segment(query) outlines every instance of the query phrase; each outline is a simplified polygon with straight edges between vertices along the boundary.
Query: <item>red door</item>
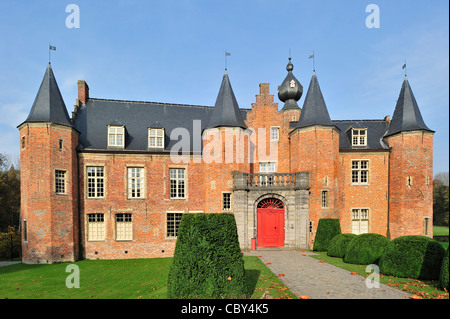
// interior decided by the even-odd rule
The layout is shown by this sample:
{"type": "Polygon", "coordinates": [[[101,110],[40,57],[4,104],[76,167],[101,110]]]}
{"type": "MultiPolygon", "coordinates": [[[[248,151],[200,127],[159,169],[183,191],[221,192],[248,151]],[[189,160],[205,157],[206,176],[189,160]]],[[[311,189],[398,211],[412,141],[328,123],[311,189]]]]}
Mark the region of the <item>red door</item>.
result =
{"type": "Polygon", "coordinates": [[[257,213],[257,241],[258,247],[283,247],[285,234],[284,227],[284,207],[281,201],[274,199],[269,199],[263,201],[258,204],[257,213]]]}

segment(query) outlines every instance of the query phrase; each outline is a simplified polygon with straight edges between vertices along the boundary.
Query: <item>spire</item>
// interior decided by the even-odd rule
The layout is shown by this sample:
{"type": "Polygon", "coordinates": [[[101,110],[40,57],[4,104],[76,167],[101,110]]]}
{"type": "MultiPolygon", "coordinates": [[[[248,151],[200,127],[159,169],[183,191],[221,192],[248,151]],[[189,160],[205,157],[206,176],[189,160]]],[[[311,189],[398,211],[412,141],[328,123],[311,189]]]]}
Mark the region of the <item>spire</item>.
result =
{"type": "Polygon", "coordinates": [[[422,117],[417,103],[409,83],[406,74],[405,76],[396,106],[394,112],[393,117],[385,137],[401,132],[407,131],[422,130],[434,132],[428,128],[424,122],[422,117]]]}
{"type": "Polygon", "coordinates": [[[53,73],[50,62],[49,63],[42,82],[28,117],[24,122],[49,122],[68,126],[72,126],[67,110],[53,73]]]}
{"type": "Polygon", "coordinates": [[[237,102],[229,80],[228,74],[227,70],[225,70],[223,78],[219,92],[216,101],[214,108],[212,111],[209,123],[207,128],[220,127],[240,127],[246,129],[247,127],[243,119],[237,102]]]}
{"type": "Polygon", "coordinates": [[[289,57],[289,61],[287,65],[286,69],[288,73],[286,77],[282,83],[278,88],[278,96],[281,101],[285,103],[282,110],[295,109],[300,109],[297,102],[301,97],[303,92],[303,87],[299,81],[295,77],[292,72],[294,67],[291,61],[291,57],[289,57]]]}
{"type": "Polygon", "coordinates": [[[298,128],[316,125],[329,126],[334,126],[331,121],[320,87],[317,78],[315,71],[313,73],[306,97],[304,102],[302,111],[299,120],[294,127],[298,128]]]}

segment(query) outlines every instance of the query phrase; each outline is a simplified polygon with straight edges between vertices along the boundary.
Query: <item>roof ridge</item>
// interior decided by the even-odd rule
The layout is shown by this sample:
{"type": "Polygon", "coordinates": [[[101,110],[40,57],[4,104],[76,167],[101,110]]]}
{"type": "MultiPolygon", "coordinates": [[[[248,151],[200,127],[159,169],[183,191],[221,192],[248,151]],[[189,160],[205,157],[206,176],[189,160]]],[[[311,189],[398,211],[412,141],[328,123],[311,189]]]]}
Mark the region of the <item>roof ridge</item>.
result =
{"type": "Polygon", "coordinates": [[[162,105],[162,106],[166,105],[171,106],[192,107],[209,108],[213,108],[213,106],[198,105],[190,104],[170,103],[161,102],[149,101],[126,100],[115,99],[97,98],[91,98],[90,96],[89,100],[106,101],[116,102],[127,103],[134,103],[151,104],[162,105]]]}
{"type": "Polygon", "coordinates": [[[384,122],[388,120],[384,119],[367,119],[363,120],[359,119],[354,119],[356,120],[332,120],[332,122],[372,122],[379,121],[384,122]]]}

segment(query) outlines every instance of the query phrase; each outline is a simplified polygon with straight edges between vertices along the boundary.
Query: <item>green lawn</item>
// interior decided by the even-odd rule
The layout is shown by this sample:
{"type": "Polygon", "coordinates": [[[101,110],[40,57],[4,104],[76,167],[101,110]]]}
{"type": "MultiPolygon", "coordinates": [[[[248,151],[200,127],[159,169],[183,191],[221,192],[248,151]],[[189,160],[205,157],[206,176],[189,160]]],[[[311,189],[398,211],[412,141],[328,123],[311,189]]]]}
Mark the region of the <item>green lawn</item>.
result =
{"type": "Polygon", "coordinates": [[[442,236],[449,235],[449,227],[447,226],[433,226],[433,234],[436,235],[442,236]]]}
{"type": "MultiPolygon", "coordinates": [[[[380,283],[385,284],[417,296],[428,299],[449,299],[449,293],[440,289],[438,281],[426,280],[421,280],[405,278],[400,278],[392,276],[380,275],[380,283]]],[[[321,260],[325,262],[365,277],[368,275],[365,271],[366,265],[361,265],[345,263],[342,258],[328,256],[326,252],[318,252],[314,251],[315,255],[311,255],[311,257],[321,260]]]]}
{"type": "MultiPolygon", "coordinates": [[[[18,264],[0,268],[0,299],[4,298],[15,299],[23,298],[40,299],[94,299],[98,298],[105,299],[130,299],[167,298],[167,280],[172,258],[157,258],[153,259],[101,260],[85,260],[74,263],[80,268],[80,288],[67,289],[65,282],[67,277],[72,273],[65,272],[68,263],[44,265],[34,265],[18,264]]],[[[274,298],[297,298],[257,257],[244,257],[247,280],[250,298],[259,298],[267,289],[274,298]]]]}

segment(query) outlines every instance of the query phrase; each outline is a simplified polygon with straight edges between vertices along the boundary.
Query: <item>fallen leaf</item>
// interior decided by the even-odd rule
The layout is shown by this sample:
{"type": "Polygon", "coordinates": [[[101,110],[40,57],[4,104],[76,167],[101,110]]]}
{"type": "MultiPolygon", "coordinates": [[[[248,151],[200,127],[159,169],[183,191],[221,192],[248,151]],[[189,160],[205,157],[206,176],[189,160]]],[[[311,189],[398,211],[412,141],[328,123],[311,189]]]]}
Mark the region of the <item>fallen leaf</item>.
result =
{"type": "Polygon", "coordinates": [[[285,275],[284,273],[280,273],[278,274],[280,278],[281,277],[285,275]]]}
{"type": "Polygon", "coordinates": [[[230,276],[226,279],[230,281],[232,280],[232,277],[230,276]]]}
{"type": "Polygon", "coordinates": [[[351,272],[351,275],[356,275],[358,273],[356,272],[351,272]]]}
{"type": "Polygon", "coordinates": [[[415,295],[413,295],[409,298],[414,299],[422,299],[422,297],[415,295]]]}
{"type": "Polygon", "coordinates": [[[324,261],[322,260],[318,261],[321,263],[324,263],[324,261]]]}
{"type": "Polygon", "coordinates": [[[299,298],[302,299],[310,299],[310,297],[306,295],[299,295],[299,298]]]}
{"type": "Polygon", "coordinates": [[[269,265],[272,263],[270,262],[265,263],[268,265],[269,265]]]}
{"type": "Polygon", "coordinates": [[[306,254],[302,254],[302,256],[306,256],[306,254]]]}

